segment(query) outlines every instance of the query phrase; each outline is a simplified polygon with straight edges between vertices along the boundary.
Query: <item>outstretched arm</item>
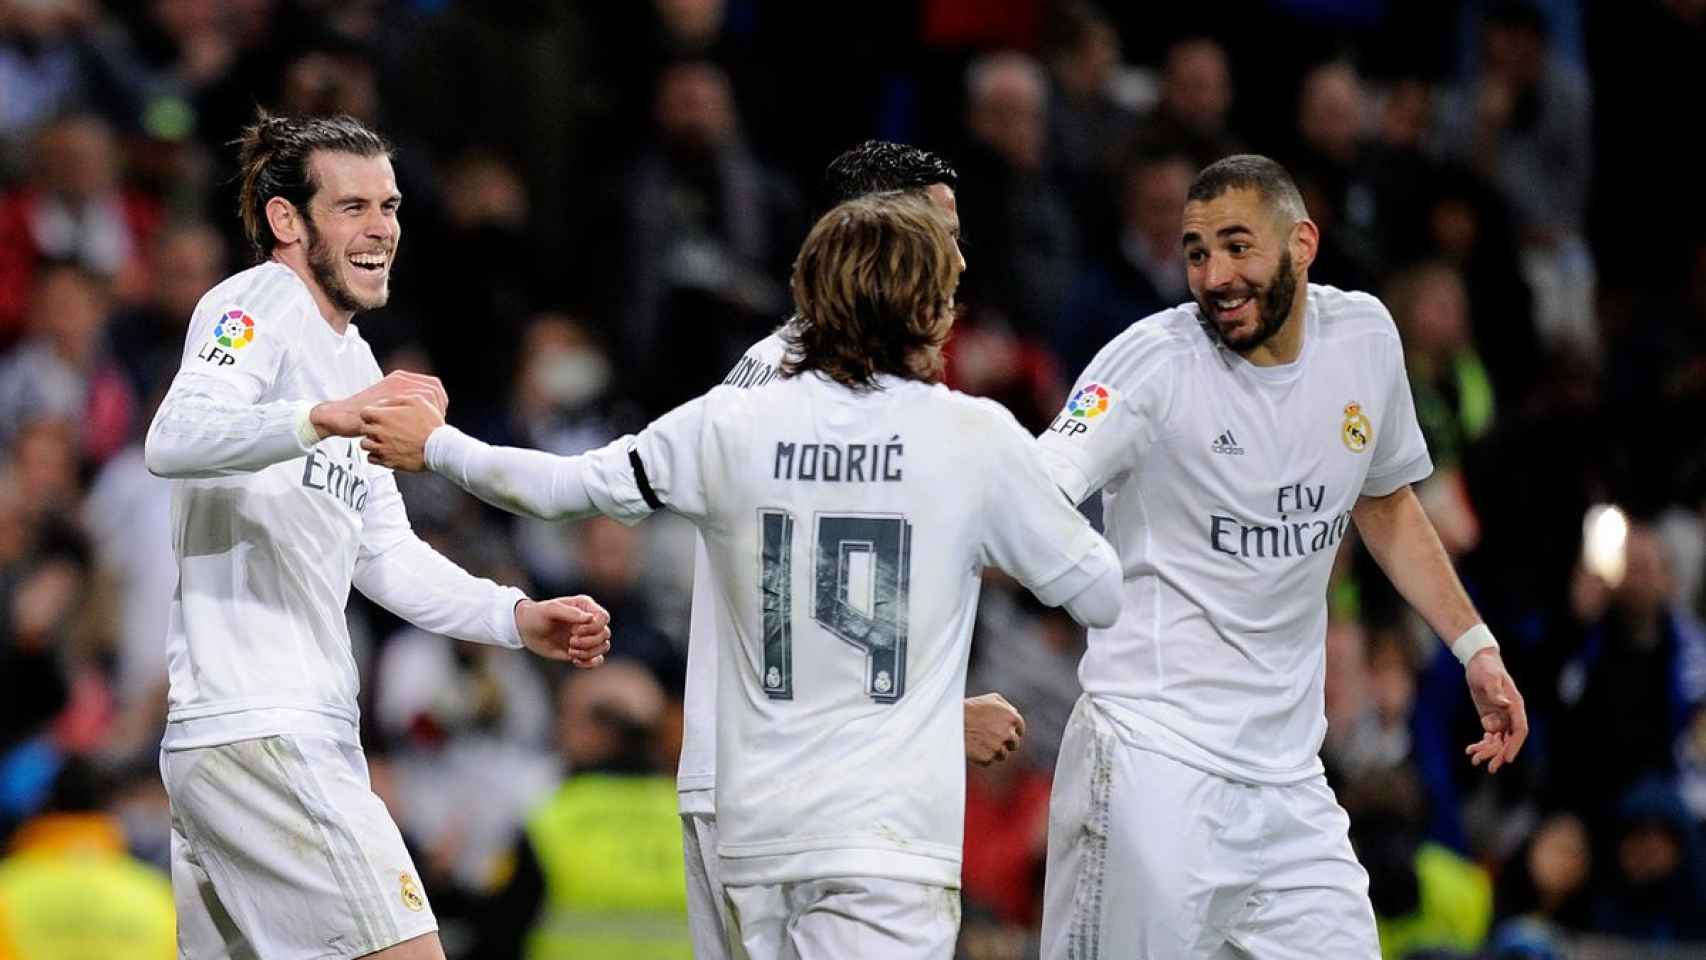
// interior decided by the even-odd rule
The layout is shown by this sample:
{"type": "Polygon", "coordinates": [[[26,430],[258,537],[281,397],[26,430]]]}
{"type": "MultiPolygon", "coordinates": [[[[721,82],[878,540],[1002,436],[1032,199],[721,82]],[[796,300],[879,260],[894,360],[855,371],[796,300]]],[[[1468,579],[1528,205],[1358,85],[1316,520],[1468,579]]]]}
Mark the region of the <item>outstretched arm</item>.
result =
{"type": "Polygon", "coordinates": [[[374,463],[405,471],[433,470],[484,502],[513,513],[549,520],[578,519],[600,512],[588,493],[583,475],[584,458],[559,456],[541,451],[488,445],[444,424],[442,413],[431,404],[414,397],[372,406],[362,411],[363,448],[374,463]]]}
{"type": "Polygon", "coordinates": [[[1524,701],[1501,658],[1496,643],[1465,592],[1432,525],[1409,485],[1404,485],[1389,495],[1361,497],[1352,513],[1359,532],[1368,549],[1402,596],[1417,610],[1436,633],[1450,642],[1454,653],[1465,663],[1466,679],[1485,734],[1480,741],[1466,748],[1473,764],[1487,763],[1490,773],[1515,760],[1528,733],[1524,701]]]}

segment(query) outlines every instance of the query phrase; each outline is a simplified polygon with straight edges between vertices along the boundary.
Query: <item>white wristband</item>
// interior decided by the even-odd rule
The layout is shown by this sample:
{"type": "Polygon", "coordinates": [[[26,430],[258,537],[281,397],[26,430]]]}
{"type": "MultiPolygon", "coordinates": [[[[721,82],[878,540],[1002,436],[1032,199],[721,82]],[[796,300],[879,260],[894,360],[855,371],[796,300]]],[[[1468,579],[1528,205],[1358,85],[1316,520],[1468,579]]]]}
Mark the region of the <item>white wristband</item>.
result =
{"type": "Polygon", "coordinates": [[[1499,647],[1491,631],[1483,622],[1465,631],[1451,646],[1452,652],[1460,662],[1466,666],[1471,658],[1482,650],[1491,648],[1496,651],[1499,647]]]}
{"type": "Polygon", "coordinates": [[[312,422],[311,412],[316,404],[312,402],[305,402],[300,404],[295,422],[295,428],[296,438],[301,449],[305,452],[313,449],[321,439],[316,428],[312,422]]]}

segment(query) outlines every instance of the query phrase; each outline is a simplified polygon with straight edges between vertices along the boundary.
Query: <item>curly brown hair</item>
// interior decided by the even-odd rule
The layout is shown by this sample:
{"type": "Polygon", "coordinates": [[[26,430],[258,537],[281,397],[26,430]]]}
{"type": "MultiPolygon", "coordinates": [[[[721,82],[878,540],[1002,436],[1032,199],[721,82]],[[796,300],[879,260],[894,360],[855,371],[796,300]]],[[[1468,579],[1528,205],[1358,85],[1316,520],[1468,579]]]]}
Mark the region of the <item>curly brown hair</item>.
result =
{"type": "Polygon", "coordinates": [[[890,192],[846,200],[823,216],[811,230],[794,264],[791,286],[797,317],[783,334],[787,349],[781,370],[787,378],[813,370],[856,390],[874,389],[877,375],[887,374],[924,381],[936,380],[943,366],[941,351],[953,322],[953,298],[962,268],[945,218],[917,192],[890,192]]]}

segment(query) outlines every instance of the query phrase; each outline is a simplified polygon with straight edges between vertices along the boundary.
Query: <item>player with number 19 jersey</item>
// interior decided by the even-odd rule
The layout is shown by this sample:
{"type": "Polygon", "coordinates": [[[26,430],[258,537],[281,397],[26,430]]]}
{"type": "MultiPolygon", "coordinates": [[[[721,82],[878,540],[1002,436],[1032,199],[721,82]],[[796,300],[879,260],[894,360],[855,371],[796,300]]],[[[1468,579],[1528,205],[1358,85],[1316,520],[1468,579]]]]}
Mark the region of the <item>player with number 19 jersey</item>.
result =
{"type": "Polygon", "coordinates": [[[871,876],[958,887],[964,803],[962,697],[982,567],[1000,566],[1050,605],[1069,601],[1113,568],[1113,552],[1056,490],[1037,458],[1033,441],[1000,406],[917,381],[883,375],[877,390],[857,391],[808,373],[745,390],[725,385],[667,415],[642,432],[587,455],[586,493],[601,512],[631,523],[665,507],[692,519],[704,535],[719,621],[716,803],[724,884],[763,884],[842,876],[871,876]]]}

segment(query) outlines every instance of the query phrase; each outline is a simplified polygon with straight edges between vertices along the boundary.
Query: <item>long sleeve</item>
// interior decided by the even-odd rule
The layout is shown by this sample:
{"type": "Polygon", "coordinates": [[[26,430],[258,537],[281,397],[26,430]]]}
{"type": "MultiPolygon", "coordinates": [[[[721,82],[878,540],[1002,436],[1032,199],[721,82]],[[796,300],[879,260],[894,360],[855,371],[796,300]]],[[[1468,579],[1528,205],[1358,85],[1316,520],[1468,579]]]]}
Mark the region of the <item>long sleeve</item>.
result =
{"type": "Polygon", "coordinates": [[[238,383],[181,370],[153,419],[145,441],[145,463],[152,474],[166,478],[202,478],[248,473],[307,454],[318,437],[307,418],[313,402],[287,401],[255,405],[238,383]]]}
{"type": "Polygon", "coordinates": [[[375,475],[363,513],[364,534],[352,581],[356,589],[392,613],[426,631],[473,642],[516,648],[522,645],[513,613],[516,605],[527,598],[522,591],[470,575],[420,539],[411,529],[393,476],[387,471],[375,475]]]}
{"type": "MultiPolygon", "coordinates": [[[[305,455],[319,439],[309,421],[310,397],[276,401],[276,387],[290,368],[305,310],[313,309],[299,280],[286,268],[276,265],[239,276],[249,278],[232,291],[217,287],[198,306],[189,323],[178,372],[148,431],[144,459],[150,472],[165,478],[203,478],[249,473],[305,455]]],[[[316,315],[310,318],[315,324],[324,322],[316,315]]]]}
{"type": "Polygon", "coordinates": [[[488,445],[446,425],[431,433],[424,449],[427,466],[479,499],[505,511],[547,520],[577,519],[594,515],[600,511],[588,493],[585,477],[587,456],[564,457],[535,450],[488,445]]]}

